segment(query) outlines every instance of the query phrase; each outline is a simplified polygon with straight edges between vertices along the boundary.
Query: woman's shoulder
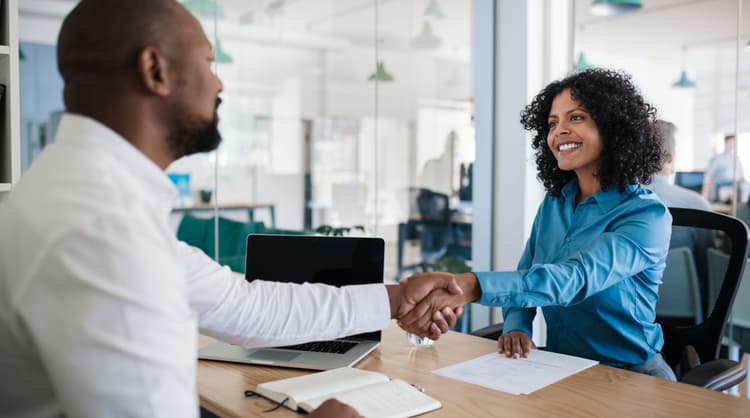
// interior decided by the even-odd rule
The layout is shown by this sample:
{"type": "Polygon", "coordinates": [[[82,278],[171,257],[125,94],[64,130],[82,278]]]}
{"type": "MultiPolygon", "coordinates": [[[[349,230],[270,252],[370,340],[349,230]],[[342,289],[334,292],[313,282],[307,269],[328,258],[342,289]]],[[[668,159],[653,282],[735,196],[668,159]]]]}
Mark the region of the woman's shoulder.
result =
{"type": "Polygon", "coordinates": [[[633,185],[629,188],[630,192],[617,207],[617,211],[622,214],[626,214],[630,216],[649,218],[654,221],[658,220],[662,220],[671,224],[671,217],[668,209],[655,192],[641,185],[633,185]]]}

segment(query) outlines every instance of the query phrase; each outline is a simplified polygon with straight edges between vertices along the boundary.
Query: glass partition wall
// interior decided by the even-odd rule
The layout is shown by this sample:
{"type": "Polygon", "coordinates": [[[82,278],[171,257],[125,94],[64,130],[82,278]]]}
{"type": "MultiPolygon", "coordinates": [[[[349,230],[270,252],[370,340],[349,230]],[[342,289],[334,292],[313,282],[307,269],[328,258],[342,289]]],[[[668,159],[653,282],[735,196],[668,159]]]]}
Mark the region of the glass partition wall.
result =
{"type": "Polygon", "coordinates": [[[173,220],[176,230],[183,222],[184,216],[210,218],[217,214],[223,220],[214,226],[219,245],[210,255],[230,264],[239,248],[225,218],[244,224],[244,232],[364,234],[383,237],[386,242],[385,276],[389,281],[429,268],[465,269],[471,262],[471,178],[474,156],[471,79],[471,3],[457,0],[363,1],[325,0],[303,1],[243,1],[219,0],[182,2],[200,19],[216,51],[216,72],[225,84],[219,114],[223,142],[217,152],[183,158],[167,169],[176,181],[189,175],[189,182],[173,220]],[[422,221],[429,216],[446,222],[438,227],[427,226],[422,221]]]}

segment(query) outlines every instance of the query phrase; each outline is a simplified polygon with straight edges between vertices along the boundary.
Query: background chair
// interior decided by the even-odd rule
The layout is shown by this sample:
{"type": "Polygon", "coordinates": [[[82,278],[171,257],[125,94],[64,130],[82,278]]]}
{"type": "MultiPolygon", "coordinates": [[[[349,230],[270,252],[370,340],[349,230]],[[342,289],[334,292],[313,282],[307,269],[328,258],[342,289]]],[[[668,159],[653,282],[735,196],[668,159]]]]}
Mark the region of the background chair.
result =
{"type": "Polygon", "coordinates": [[[449,206],[449,199],[447,195],[422,188],[409,188],[409,219],[399,224],[398,253],[398,269],[395,279],[399,280],[403,273],[410,270],[420,269],[426,271],[436,266],[438,261],[446,254],[453,239],[451,225],[451,210],[449,206]],[[405,240],[416,240],[420,241],[420,262],[408,265],[403,265],[403,249],[405,240]]]}
{"type": "Polygon", "coordinates": [[[450,221],[451,211],[449,205],[449,197],[445,194],[436,192],[426,189],[420,189],[417,198],[417,207],[419,212],[420,220],[417,228],[420,235],[422,263],[423,268],[432,265],[445,255],[452,240],[451,224],[450,221]]]}
{"type": "Polygon", "coordinates": [[[668,254],[659,292],[659,300],[656,306],[656,315],[663,322],[675,321],[684,325],[688,323],[697,325],[703,321],[703,314],[698,276],[691,248],[682,247],[671,249],[668,254]]]}

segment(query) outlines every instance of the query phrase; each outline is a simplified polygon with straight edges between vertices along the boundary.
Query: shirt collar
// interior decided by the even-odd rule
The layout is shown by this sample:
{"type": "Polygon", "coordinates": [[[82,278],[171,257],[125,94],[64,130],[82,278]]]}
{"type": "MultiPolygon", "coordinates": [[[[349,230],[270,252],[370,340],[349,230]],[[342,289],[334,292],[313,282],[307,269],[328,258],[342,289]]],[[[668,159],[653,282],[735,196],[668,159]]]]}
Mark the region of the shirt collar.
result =
{"type": "Polygon", "coordinates": [[[127,166],[132,175],[132,179],[138,181],[143,189],[153,196],[161,196],[171,204],[178,195],[177,189],[162,169],[123,137],[105,125],[94,119],[86,116],[66,112],[62,117],[57,132],[56,141],[71,146],[85,147],[109,155],[120,164],[127,166]]]}
{"type": "MultiPolygon", "coordinates": [[[[594,200],[601,209],[605,212],[607,212],[622,202],[629,195],[638,188],[641,186],[637,184],[630,184],[625,187],[625,192],[620,192],[616,186],[612,186],[607,189],[598,192],[589,198],[594,200]]],[[[563,187],[561,194],[566,201],[575,201],[577,195],[579,191],[579,187],[577,178],[574,178],[563,187]]]]}

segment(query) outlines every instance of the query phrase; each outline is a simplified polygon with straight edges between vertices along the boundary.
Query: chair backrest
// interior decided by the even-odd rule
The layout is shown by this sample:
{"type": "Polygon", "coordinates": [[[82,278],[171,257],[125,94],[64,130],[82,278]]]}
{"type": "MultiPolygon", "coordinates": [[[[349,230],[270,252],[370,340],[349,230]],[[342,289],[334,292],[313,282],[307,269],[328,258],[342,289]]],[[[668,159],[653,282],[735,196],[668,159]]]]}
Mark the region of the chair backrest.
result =
{"type": "Polygon", "coordinates": [[[659,300],[656,306],[656,313],[658,317],[681,318],[692,318],[695,324],[701,323],[703,319],[700,291],[695,263],[691,249],[686,247],[670,249],[666,261],[666,265],[659,290],[659,300]]]}
{"type": "MultiPolygon", "coordinates": [[[[745,328],[750,328],[750,268],[748,268],[749,260],[747,260],[745,269],[735,299],[736,301],[731,312],[730,321],[733,325],[739,326],[745,328]]],[[[720,288],[721,282],[729,264],[730,256],[717,249],[712,248],[708,250],[709,276],[709,300],[715,300],[720,288]]]]}
{"type": "Polygon", "coordinates": [[[714,248],[707,248],[707,264],[708,268],[707,277],[707,293],[708,311],[712,310],[720,292],[721,286],[729,264],[730,256],[720,249],[714,248]]]}
{"type": "MultiPolygon", "coordinates": [[[[730,320],[732,325],[738,326],[744,328],[750,329],[750,269],[747,264],[737,293],[736,300],[737,301],[733,307],[730,320]]],[[[748,260],[748,264],[750,264],[750,260],[748,260]]]]}
{"type": "Polygon", "coordinates": [[[430,221],[444,223],[450,223],[450,215],[449,198],[446,194],[440,193],[427,189],[419,189],[417,196],[417,206],[421,220],[426,221],[430,221]]]}
{"type": "Polygon", "coordinates": [[[419,222],[418,229],[420,233],[421,241],[421,253],[423,262],[433,262],[441,258],[447,253],[448,247],[451,242],[452,238],[450,219],[451,213],[449,205],[449,199],[446,194],[440,193],[427,189],[419,189],[416,198],[416,202],[419,213],[419,222]]]}
{"type": "Polygon", "coordinates": [[[667,324],[662,324],[665,341],[663,353],[667,361],[673,368],[680,362],[684,350],[689,346],[693,347],[702,363],[718,358],[722,339],[737,291],[739,287],[745,266],[748,253],[748,230],[746,225],[738,219],[718,213],[695,209],[675,208],[669,208],[673,218],[673,225],[701,228],[722,232],[731,249],[727,268],[716,298],[715,302],[702,323],[692,326],[674,326],[667,324]]]}

